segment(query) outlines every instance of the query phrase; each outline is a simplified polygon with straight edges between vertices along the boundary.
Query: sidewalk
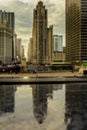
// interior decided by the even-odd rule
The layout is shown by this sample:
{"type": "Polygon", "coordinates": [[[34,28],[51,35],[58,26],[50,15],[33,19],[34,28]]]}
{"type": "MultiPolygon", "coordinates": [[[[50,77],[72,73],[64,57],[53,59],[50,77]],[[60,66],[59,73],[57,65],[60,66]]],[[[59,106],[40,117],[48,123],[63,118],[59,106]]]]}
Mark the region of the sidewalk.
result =
{"type": "Polygon", "coordinates": [[[52,72],[38,73],[17,73],[19,74],[11,73],[7,74],[9,73],[2,73],[1,72],[0,77],[22,77],[26,76],[31,77],[35,77],[39,76],[37,77],[45,76],[43,77],[47,76],[51,77],[52,76],[73,76],[78,75],[78,72],[73,72],[73,73],[69,71],[64,71],[66,72],[52,72]]]}

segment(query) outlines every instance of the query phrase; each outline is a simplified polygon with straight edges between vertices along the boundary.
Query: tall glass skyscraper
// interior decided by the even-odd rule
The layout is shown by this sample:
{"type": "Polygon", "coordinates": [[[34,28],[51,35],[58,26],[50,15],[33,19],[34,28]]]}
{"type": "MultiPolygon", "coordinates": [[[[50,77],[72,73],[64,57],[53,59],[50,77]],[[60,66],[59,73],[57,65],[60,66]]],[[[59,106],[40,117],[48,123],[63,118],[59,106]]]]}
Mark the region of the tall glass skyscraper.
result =
{"type": "Polygon", "coordinates": [[[81,61],[79,62],[86,60],[87,60],[87,0],[66,0],[66,57],[67,61],[81,61]]]}

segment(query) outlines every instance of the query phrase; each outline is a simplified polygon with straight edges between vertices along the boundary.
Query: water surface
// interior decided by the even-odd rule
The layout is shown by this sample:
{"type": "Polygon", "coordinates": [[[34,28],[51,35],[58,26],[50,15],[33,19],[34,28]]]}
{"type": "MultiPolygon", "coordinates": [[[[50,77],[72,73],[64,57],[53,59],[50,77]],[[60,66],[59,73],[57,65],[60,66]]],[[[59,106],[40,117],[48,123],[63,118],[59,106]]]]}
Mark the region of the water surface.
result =
{"type": "Polygon", "coordinates": [[[87,84],[81,84],[77,83],[79,84],[51,84],[39,85],[41,84],[35,85],[9,85],[1,85],[0,88],[0,130],[86,130],[87,128],[87,84]]]}

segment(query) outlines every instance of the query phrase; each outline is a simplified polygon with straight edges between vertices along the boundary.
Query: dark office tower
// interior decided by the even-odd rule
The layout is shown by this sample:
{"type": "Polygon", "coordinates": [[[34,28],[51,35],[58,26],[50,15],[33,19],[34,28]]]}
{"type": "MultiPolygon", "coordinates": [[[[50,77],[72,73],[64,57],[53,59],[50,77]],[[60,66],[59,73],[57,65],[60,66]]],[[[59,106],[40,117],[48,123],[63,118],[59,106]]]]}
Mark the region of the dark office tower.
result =
{"type": "Polygon", "coordinates": [[[66,50],[67,54],[66,52],[66,57],[67,61],[82,61],[87,60],[87,0],[66,0],[66,50]]]}
{"type": "Polygon", "coordinates": [[[14,57],[14,40],[15,26],[15,16],[14,12],[8,12],[0,10],[0,24],[4,24],[2,23],[6,20],[8,25],[8,29],[9,27],[12,32],[12,60],[14,57]]]}
{"type": "Polygon", "coordinates": [[[47,35],[47,10],[45,8],[45,6],[44,6],[42,1],[39,1],[36,7],[36,9],[34,9],[33,18],[33,32],[32,36],[33,40],[33,62],[35,63],[44,64],[46,61],[46,49],[47,35]]]}

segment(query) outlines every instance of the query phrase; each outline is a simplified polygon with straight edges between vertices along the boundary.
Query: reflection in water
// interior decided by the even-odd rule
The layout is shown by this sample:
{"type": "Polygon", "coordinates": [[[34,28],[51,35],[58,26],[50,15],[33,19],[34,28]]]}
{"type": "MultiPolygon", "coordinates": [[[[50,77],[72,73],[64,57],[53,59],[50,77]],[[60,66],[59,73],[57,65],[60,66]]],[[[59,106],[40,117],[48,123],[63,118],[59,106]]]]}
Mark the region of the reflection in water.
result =
{"type": "Polygon", "coordinates": [[[53,96],[52,97],[53,90],[53,86],[51,85],[34,85],[32,86],[33,100],[33,107],[34,115],[38,122],[39,123],[43,123],[43,121],[45,118],[47,114],[47,99],[48,97],[52,98],[53,96]]]}
{"type": "Polygon", "coordinates": [[[15,94],[16,87],[12,85],[4,85],[0,86],[0,130],[48,130],[86,130],[87,128],[87,84],[83,83],[85,84],[68,84],[64,85],[58,84],[50,85],[52,84],[44,85],[26,85],[28,86],[23,85],[17,86],[17,90],[15,94]],[[48,100],[51,99],[53,100],[48,100]],[[32,100],[33,98],[33,102],[32,100]]]}
{"type": "Polygon", "coordinates": [[[69,84],[67,85],[66,86],[66,92],[65,97],[66,103],[65,110],[66,108],[65,118],[65,122],[67,126],[67,130],[87,130],[87,84],[69,84]]]}
{"type": "Polygon", "coordinates": [[[14,108],[15,96],[14,98],[15,94],[14,92],[15,90],[15,86],[12,85],[8,86],[10,85],[0,85],[0,114],[10,112],[14,112],[14,108]]]}
{"type": "Polygon", "coordinates": [[[63,84],[54,84],[53,86],[53,90],[58,91],[56,90],[61,90],[63,88],[63,84]]]}

